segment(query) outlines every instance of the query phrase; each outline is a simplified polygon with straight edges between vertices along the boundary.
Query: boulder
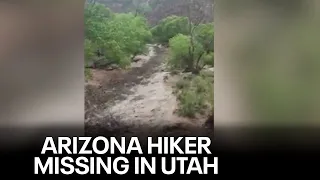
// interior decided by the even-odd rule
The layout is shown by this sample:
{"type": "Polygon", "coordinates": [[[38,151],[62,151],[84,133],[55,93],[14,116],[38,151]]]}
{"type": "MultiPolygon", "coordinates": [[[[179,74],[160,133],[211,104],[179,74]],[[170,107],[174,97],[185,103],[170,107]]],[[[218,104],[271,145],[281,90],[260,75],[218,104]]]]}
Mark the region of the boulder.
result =
{"type": "Polygon", "coordinates": [[[134,62],[137,62],[141,60],[142,59],[141,56],[136,56],[132,58],[133,63],[134,62]]]}
{"type": "Polygon", "coordinates": [[[138,55],[136,56],[131,60],[134,62],[136,62],[147,59],[147,57],[142,55],[138,55]]]}
{"type": "Polygon", "coordinates": [[[110,70],[119,69],[119,66],[115,64],[111,64],[111,65],[107,67],[107,70],[110,70]]]}

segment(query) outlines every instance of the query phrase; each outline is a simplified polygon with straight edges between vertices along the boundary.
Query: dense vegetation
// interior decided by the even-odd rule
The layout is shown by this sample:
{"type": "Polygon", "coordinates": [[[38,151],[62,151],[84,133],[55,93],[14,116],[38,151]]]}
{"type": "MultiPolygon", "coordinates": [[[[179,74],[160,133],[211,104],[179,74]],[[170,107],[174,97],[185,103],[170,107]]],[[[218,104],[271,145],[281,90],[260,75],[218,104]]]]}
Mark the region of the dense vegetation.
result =
{"type": "Polygon", "coordinates": [[[150,42],[163,44],[168,46],[169,54],[167,61],[168,68],[172,71],[189,74],[183,78],[177,83],[176,93],[181,106],[179,111],[181,115],[193,117],[198,113],[201,113],[209,108],[213,108],[213,78],[202,71],[206,67],[213,66],[213,61],[214,49],[213,45],[214,33],[213,23],[191,22],[190,17],[180,16],[175,15],[169,16],[160,21],[156,26],[150,27],[144,15],[145,12],[150,10],[150,6],[136,2],[137,7],[134,11],[125,13],[117,13],[113,12],[102,4],[96,3],[87,4],[85,8],[85,60],[86,68],[85,72],[87,80],[91,77],[89,68],[107,67],[112,65],[116,65],[122,69],[130,65],[132,57],[143,52],[146,44],[150,42]]]}
{"type": "Polygon", "coordinates": [[[180,105],[179,113],[184,116],[193,117],[199,113],[202,114],[209,111],[213,114],[213,76],[214,75],[202,72],[203,68],[213,66],[214,62],[214,32],[213,23],[208,23],[204,24],[191,22],[190,17],[181,17],[173,15],[161,20],[157,26],[153,27],[151,31],[155,40],[161,43],[168,44],[169,50],[169,55],[167,63],[170,70],[174,72],[180,71],[192,73],[177,82],[176,88],[176,92],[180,105]]]}
{"type": "Polygon", "coordinates": [[[199,73],[202,68],[206,65],[213,65],[213,56],[214,46],[213,42],[214,38],[214,34],[213,23],[201,24],[195,24],[190,21],[188,17],[181,17],[173,15],[166,18],[161,21],[157,26],[153,27],[151,31],[156,41],[162,43],[169,44],[170,53],[170,57],[168,63],[173,69],[184,69],[187,71],[191,71],[194,73],[199,73]]]}
{"type": "Polygon", "coordinates": [[[172,38],[180,33],[181,34],[188,34],[188,19],[187,17],[183,17],[172,15],[173,16],[169,16],[159,22],[159,24],[151,29],[151,31],[156,41],[160,42],[161,43],[168,43],[169,39],[172,38]]]}
{"type": "Polygon", "coordinates": [[[214,101],[213,92],[213,74],[209,75],[205,73],[201,73],[200,75],[195,76],[193,75],[184,77],[177,82],[175,92],[180,103],[179,104],[180,107],[178,113],[183,116],[194,117],[198,114],[197,113],[201,114],[205,114],[206,112],[213,113],[213,99],[214,101]]]}
{"type": "Polygon", "coordinates": [[[138,54],[142,52],[146,44],[151,38],[151,34],[147,25],[145,17],[132,13],[114,13],[103,5],[99,4],[88,4],[85,10],[85,58],[87,67],[96,66],[106,66],[114,64],[118,65],[121,67],[125,67],[131,63],[130,58],[134,55],[138,54]]]}

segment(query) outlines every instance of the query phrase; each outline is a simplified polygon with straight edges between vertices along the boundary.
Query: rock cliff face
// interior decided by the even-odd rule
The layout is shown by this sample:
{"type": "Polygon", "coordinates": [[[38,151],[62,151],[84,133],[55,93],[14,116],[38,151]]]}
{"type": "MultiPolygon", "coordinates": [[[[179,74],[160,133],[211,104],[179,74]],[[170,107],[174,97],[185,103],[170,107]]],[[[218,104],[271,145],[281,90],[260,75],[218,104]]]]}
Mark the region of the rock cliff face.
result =
{"type": "Polygon", "coordinates": [[[199,21],[199,19],[203,19],[203,22],[213,22],[213,0],[154,0],[99,0],[95,0],[98,2],[104,4],[115,12],[122,12],[135,11],[136,7],[140,4],[147,4],[153,9],[145,14],[150,24],[153,25],[157,24],[160,20],[170,15],[175,15],[186,16],[190,17],[192,21],[199,21]],[[190,11],[188,7],[188,6],[190,6],[190,11]]]}

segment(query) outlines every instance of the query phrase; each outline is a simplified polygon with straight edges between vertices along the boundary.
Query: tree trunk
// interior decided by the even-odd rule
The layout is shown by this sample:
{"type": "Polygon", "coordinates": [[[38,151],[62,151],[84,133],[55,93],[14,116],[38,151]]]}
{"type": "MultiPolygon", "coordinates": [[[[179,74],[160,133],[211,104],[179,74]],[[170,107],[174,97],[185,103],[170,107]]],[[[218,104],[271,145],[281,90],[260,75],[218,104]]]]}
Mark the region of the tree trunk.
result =
{"type": "Polygon", "coordinates": [[[188,57],[187,64],[187,68],[186,66],[185,72],[193,72],[195,70],[192,57],[188,57]]]}

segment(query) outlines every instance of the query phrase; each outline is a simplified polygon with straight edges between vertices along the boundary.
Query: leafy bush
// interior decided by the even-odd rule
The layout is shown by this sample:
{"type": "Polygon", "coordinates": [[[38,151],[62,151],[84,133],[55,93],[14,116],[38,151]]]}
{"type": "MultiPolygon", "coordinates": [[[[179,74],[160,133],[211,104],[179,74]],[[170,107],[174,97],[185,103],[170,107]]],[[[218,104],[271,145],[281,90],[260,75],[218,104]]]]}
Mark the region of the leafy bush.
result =
{"type": "Polygon", "coordinates": [[[104,61],[98,64],[103,64],[107,65],[116,64],[124,67],[131,63],[130,57],[137,54],[142,52],[147,42],[149,42],[151,38],[151,33],[149,30],[146,19],[144,17],[130,13],[113,13],[107,8],[103,5],[97,3],[95,4],[90,4],[86,7],[85,12],[85,35],[86,39],[85,48],[85,57],[87,62],[92,60],[93,56],[101,56],[100,61],[104,61]]]}
{"type": "Polygon", "coordinates": [[[157,41],[161,43],[168,43],[170,38],[171,39],[178,34],[182,34],[187,35],[188,33],[188,26],[189,20],[187,17],[183,17],[172,15],[173,16],[169,16],[166,18],[161,20],[158,25],[152,28],[151,30],[152,34],[156,40],[157,41]]]}
{"type": "Polygon", "coordinates": [[[205,53],[202,58],[203,64],[205,65],[214,66],[214,52],[208,52],[210,53],[205,53]]]}
{"type": "Polygon", "coordinates": [[[101,40],[102,40],[100,35],[103,34],[104,31],[106,27],[105,26],[108,19],[112,18],[114,14],[112,13],[110,9],[105,7],[104,5],[96,3],[97,4],[88,4],[85,9],[84,13],[85,31],[85,37],[92,41],[96,43],[100,42],[101,44],[101,40]]]}
{"type": "Polygon", "coordinates": [[[202,24],[198,25],[195,29],[195,38],[203,47],[206,52],[213,52],[214,50],[214,28],[213,23],[209,23],[207,24],[202,24]]]}
{"type": "Polygon", "coordinates": [[[88,65],[89,61],[93,59],[95,55],[95,46],[89,39],[85,39],[84,48],[84,55],[86,67],[88,65]]]}
{"type": "Polygon", "coordinates": [[[188,68],[191,71],[199,71],[206,65],[213,65],[213,60],[214,56],[213,52],[210,51],[205,49],[203,45],[199,42],[195,40],[194,39],[192,43],[191,41],[191,37],[185,35],[179,34],[169,40],[169,54],[168,65],[172,70],[175,69],[184,69],[188,68]]]}
{"type": "Polygon", "coordinates": [[[190,37],[187,36],[182,34],[179,34],[169,40],[169,55],[168,64],[171,69],[182,69],[186,67],[186,64],[189,57],[189,51],[190,41],[190,37]]]}
{"type": "Polygon", "coordinates": [[[126,13],[128,14],[117,14],[115,17],[114,21],[119,23],[118,31],[122,31],[121,36],[122,37],[119,37],[120,42],[123,46],[123,50],[127,53],[131,55],[133,54],[135,55],[143,52],[146,43],[148,43],[151,39],[152,35],[147,24],[147,20],[144,17],[140,16],[135,16],[135,15],[131,13],[126,13]]]}
{"type": "Polygon", "coordinates": [[[89,68],[85,68],[85,80],[90,80],[92,77],[92,73],[90,69],[89,68]]]}
{"type": "Polygon", "coordinates": [[[176,83],[176,87],[180,90],[186,88],[188,88],[190,84],[190,82],[189,81],[185,79],[182,79],[176,83]]]}
{"type": "Polygon", "coordinates": [[[205,110],[211,111],[210,107],[211,107],[213,111],[213,84],[211,79],[205,76],[201,76],[200,75],[196,76],[193,76],[191,80],[183,79],[177,82],[176,86],[178,90],[179,110],[180,115],[190,117],[194,117],[197,113],[201,113],[205,112],[205,110]]]}

